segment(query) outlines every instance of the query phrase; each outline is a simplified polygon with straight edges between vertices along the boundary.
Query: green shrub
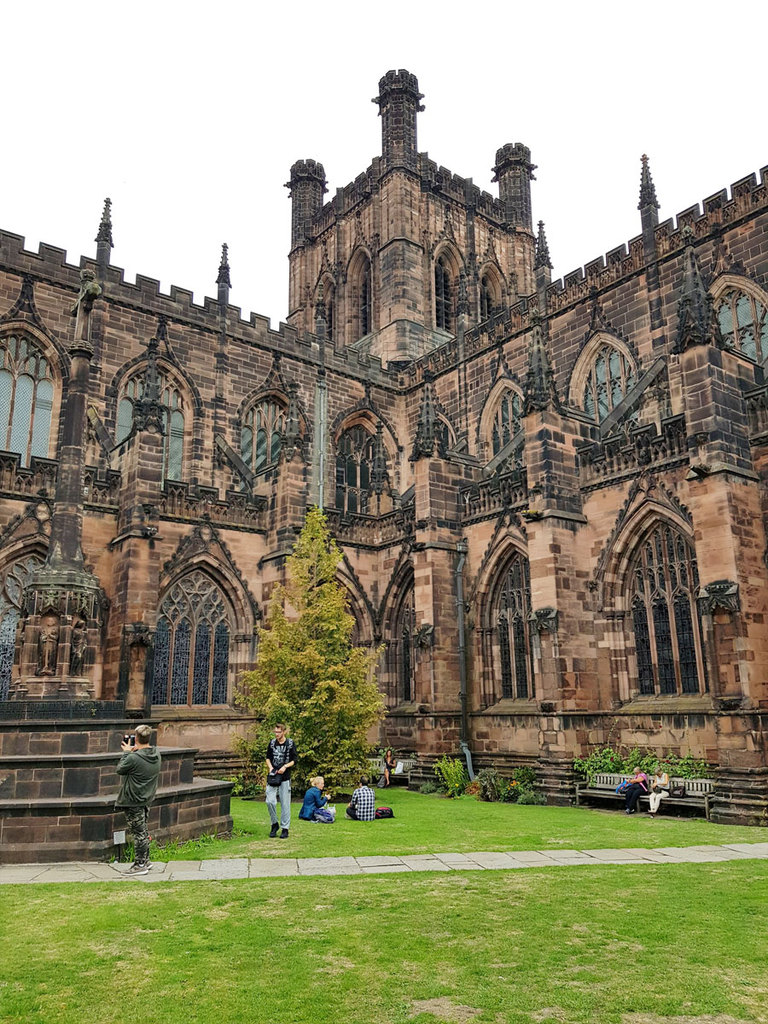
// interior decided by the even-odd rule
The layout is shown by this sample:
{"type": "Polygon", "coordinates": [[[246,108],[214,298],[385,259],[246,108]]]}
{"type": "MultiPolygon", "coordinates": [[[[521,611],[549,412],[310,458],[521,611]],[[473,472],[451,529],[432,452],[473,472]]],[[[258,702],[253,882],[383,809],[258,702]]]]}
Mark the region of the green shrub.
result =
{"type": "Polygon", "coordinates": [[[512,775],[513,780],[517,782],[519,786],[533,788],[536,782],[536,770],[529,766],[521,766],[514,769],[512,775]]]}
{"type": "Polygon", "coordinates": [[[590,780],[596,775],[601,773],[622,774],[629,774],[639,769],[649,774],[655,770],[657,764],[672,777],[689,778],[700,778],[709,776],[709,766],[705,759],[695,758],[690,752],[681,757],[670,752],[665,756],[651,750],[635,747],[628,750],[616,749],[607,746],[593,750],[586,758],[574,758],[574,769],[590,780]]]}
{"type": "Polygon", "coordinates": [[[451,759],[444,755],[435,765],[434,772],[443,785],[451,798],[458,798],[462,795],[469,780],[463,763],[457,759],[451,759]]]}
{"type": "Polygon", "coordinates": [[[436,782],[429,780],[420,785],[419,792],[423,794],[433,794],[439,792],[440,788],[436,782]]]}
{"type": "Polygon", "coordinates": [[[505,780],[501,778],[496,770],[492,768],[484,768],[478,772],[476,778],[480,785],[480,791],[479,795],[481,800],[489,802],[494,802],[502,799],[502,791],[506,784],[505,780]]]}
{"type": "Polygon", "coordinates": [[[518,805],[546,805],[546,799],[543,795],[536,792],[530,787],[525,786],[519,788],[519,794],[517,800],[518,805]]]}

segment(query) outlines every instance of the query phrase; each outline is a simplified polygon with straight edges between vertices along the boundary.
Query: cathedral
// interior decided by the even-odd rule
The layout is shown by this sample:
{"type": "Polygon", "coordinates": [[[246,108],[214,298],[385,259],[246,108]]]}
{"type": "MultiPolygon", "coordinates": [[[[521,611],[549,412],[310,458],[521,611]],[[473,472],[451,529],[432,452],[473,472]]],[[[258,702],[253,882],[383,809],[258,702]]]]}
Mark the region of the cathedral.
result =
{"type": "Polygon", "coordinates": [[[45,244],[32,254],[17,235],[0,233],[0,718],[35,701],[52,716],[65,700],[94,715],[110,705],[155,724],[162,743],[196,747],[200,765],[231,765],[231,740],[253,722],[233,701],[239,676],[255,663],[260,623],[309,505],[321,505],[344,556],[337,573],[348,594],[357,643],[382,649],[377,678],[388,708],[378,739],[429,766],[435,755],[466,753],[477,767],[531,764],[550,803],[571,801],[574,757],[606,743],[705,757],[714,774],[713,820],[764,824],[768,816],[768,397],[768,167],[662,222],[648,159],[641,160],[637,237],[555,282],[543,224],[532,222],[532,153],[523,143],[506,143],[495,154],[493,195],[418,152],[417,124],[422,98],[415,75],[400,69],[379,80],[382,151],[355,180],[328,199],[324,167],[314,158],[290,167],[289,316],[278,328],[231,305],[229,256],[223,247],[215,297],[196,305],[190,292],[140,276],[130,284],[112,263],[112,210],[106,200],[93,257],[73,266],[62,250],[45,244]]]}

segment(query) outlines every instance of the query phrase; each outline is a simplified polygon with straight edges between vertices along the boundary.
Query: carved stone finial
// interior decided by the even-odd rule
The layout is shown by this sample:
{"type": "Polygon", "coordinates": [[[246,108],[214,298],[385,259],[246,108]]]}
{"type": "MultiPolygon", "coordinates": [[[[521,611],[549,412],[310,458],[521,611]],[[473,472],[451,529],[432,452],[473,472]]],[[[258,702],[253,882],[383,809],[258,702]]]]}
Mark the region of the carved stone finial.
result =
{"type": "Polygon", "coordinates": [[[554,377],[545,340],[540,318],[535,317],[529,353],[529,362],[524,395],[524,414],[526,415],[533,411],[542,411],[548,408],[552,408],[560,410],[561,406],[554,382],[554,377]]]}
{"type": "Polygon", "coordinates": [[[113,248],[112,223],[111,218],[111,198],[105,198],[102,215],[95,241],[99,244],[107,245],[110,250],[113,248]]]}
{"type": "Polygon", "coordinates": [[[717,580],[700,588],[698,599],[699,607],[702,614],[707,614],[711,616],[720,611],[734,613],[740,611],[740,599],[738,583],[728,580],[717,580]]]}
{"type": "Polygon", "coordinates": [[[435,406],[433,382],[434,376],[427,369],[424,373],[424,383],[416,435],[412,452],[411,459],[415,460],[421,457],[429,457],[434,454],[437,437],[438,419],[435,406]]]}
{"type": "Polygon", "coordinates": [[[656,193],[649,166],[648,156],[644,154],[640,157],[642,165],[640,191],[638,209],[642,211],[644,208],[651,207],[657,210],[659,209],[656,193]]]}
{"type": "Polygon", "coordinates": [[[230,270],[228,259],[228,247],[227,243],[223,243],[220,263],[216,280],[217,285],[224,286],[228,289],[231,287],[230,270]]]}
{"type": "Polygon", "coordinates": [[[683,233],[686,239],[685,264],[682,290],[678,308],[678,325],[677,350],[681,352],[692,345],[703,344],[714,344],[722,347],[723,341],[714,311],[712,300],[704,282],[694,248],[694,237],[691,228],[686,228],[683,233]]]}
{"type": "Polygon", "coordinates": [[[547,267],[551,270],[552,266],[548,245],[544,229],[544,222],[540,220],[538,223],[538,230],[534,268],[547,267]]]}

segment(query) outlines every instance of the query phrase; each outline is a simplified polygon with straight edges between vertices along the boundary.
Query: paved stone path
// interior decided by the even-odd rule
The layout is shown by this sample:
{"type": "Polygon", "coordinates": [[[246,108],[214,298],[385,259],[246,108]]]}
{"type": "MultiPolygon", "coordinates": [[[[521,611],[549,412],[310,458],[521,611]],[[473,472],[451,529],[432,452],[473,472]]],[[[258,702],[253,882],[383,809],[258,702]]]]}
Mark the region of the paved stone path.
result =
{"type": "Polygon", "coordinates": [[[477,870],[499,870],[582,865],[616,865],[701,863],[748,859],[768,859],[768,843],[737,843],[722,845],[704,845],[685,847],[602,849],[594,850],[559,850],[424,854],[420,855],[307,858],[241,858],[162,862],[155,863],[147,876],[127,875],[128,864],[86,863],[82,862],[28,865],[0,865],[0,884],[24,884],[78,882],[122,882],[130,880],[143,882],[219,880],[307,875],[356,875],[404,872],[439,872],[477,870]]]}

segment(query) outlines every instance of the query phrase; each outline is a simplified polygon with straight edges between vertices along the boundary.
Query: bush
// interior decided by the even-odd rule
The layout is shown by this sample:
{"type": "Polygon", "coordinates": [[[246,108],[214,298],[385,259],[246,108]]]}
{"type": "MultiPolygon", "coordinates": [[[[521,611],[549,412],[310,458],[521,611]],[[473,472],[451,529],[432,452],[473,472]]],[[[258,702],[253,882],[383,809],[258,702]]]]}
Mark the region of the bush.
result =
{"type": "Polygon", "coordinates": [[[520,791],[517,800],[518,805],[546,805],[546,799],[543,795],[536,792],[531,788],[527,787],[520,787],[520,791]]]}
{"type": "Polygon", "coordinates": [[[491,768],[483,768],[477,774],[476,779],[480,786],[479,797],[482,801],[493,802],[502,799],[502,791],[506,784],[495,769],[491,768]]]}
{"type": "Polygon", "coordinates": [[[585,758],[574,758],[574,769],[590,780],[596,775],[601,773],[620,774],[633,773],[637,768],[650,774],[654,771],[657,764],[672,777],[689,778],[700,778],[709,776],[709,766],[705,759],[695,758],[690,752],[681,757],[670,752],[665,756],[653,751],[636,747],[624,751],[606,746],[593,751],[585,758]]]}
{"type": "Polygon", "coordinates": [[[442,783],[450,798],[458,798],[462,795],[469,780],[463,763],[457,759],[452,759],[444,756],[435,764],[434,773],[442,783]]]}
{"type": "Polygon", "coordinates": [[[520,766],[513,770],[512,778],[519,786],[533,788],[536,782],[536,772],[532,767],[526,766],[520,766]]]}
{"type": "Polygon", "coordinates": [[[234,776],[234,786],[231,795],[242,797],[251,797],[259,795],[264,791],[266,780],[266,772],[265,753],[268,740],[261,735],[254,739],[246,739],[242,737],[236,737],[233,743],[234,752],[242,759],[243,769],[234,776]]]}
{"type": "Polygon", "coordinates": [[[465,788],[464,793],[466,795],[476,796],[480,799],[481,789],[481,785],[477,778],[468,783],[465,788]]]}
{"type": "Polygon", "coordinates": [[[441,787],[434,781],[428,780],[420,785],[419,792],[423,794],[433,794],[441,791],[441,787]]]}

